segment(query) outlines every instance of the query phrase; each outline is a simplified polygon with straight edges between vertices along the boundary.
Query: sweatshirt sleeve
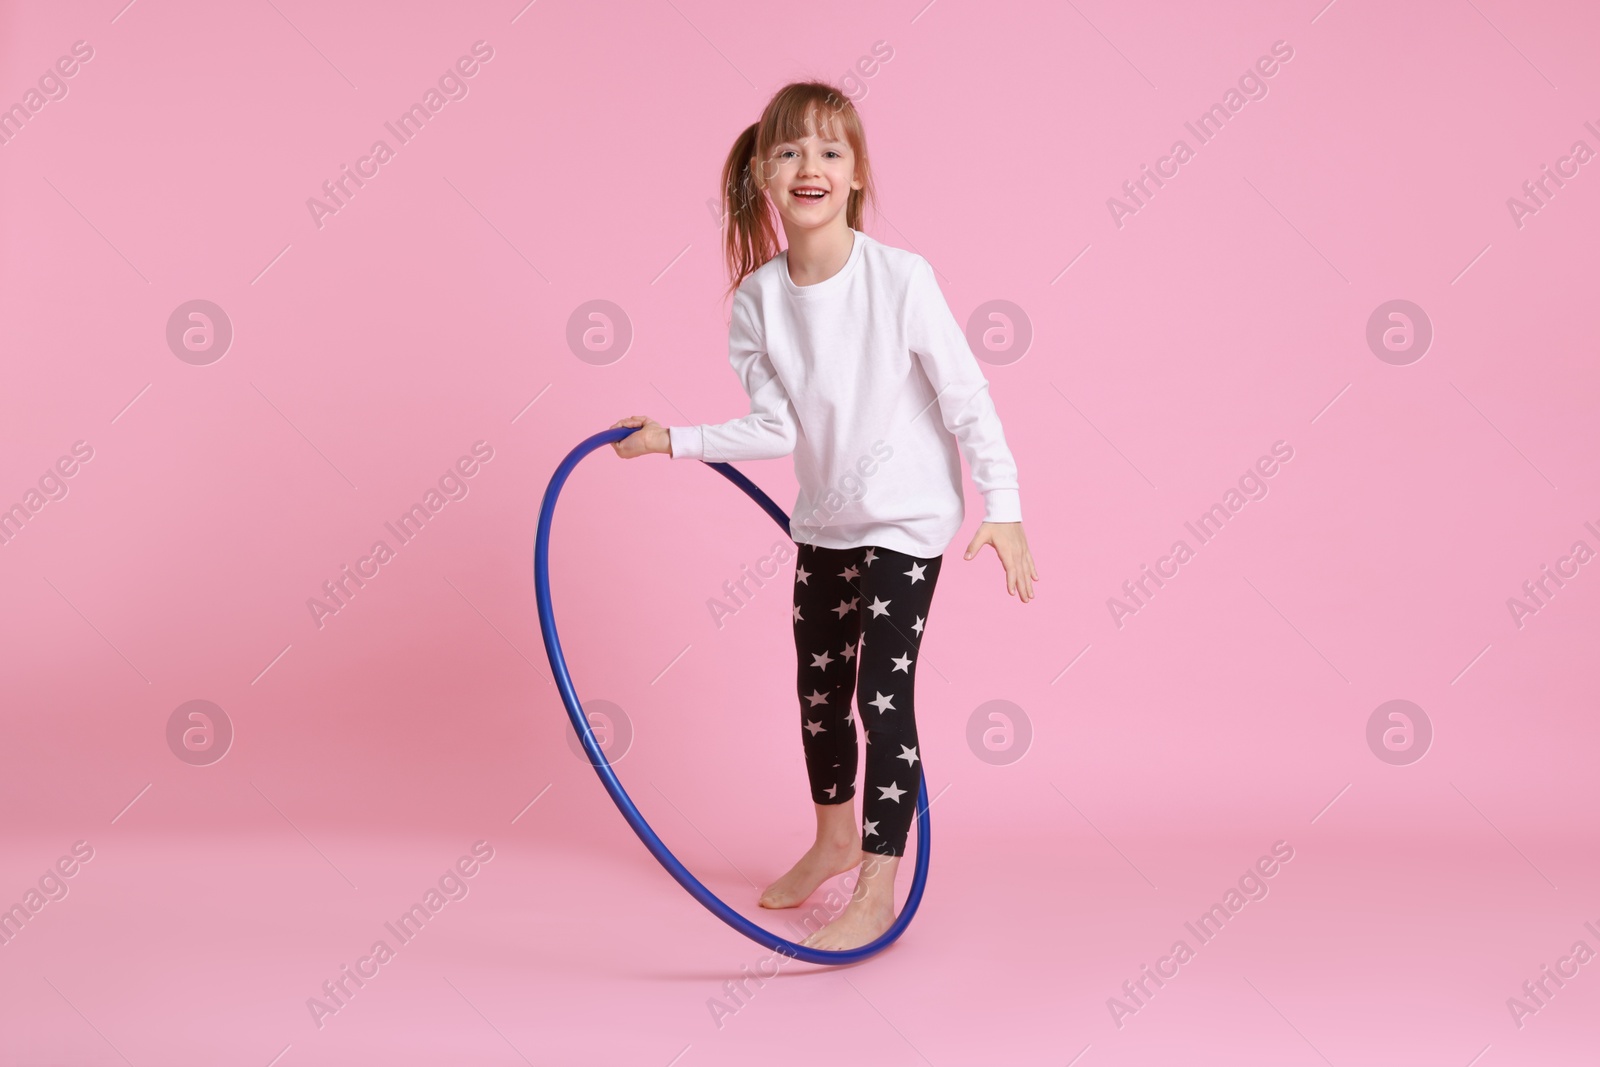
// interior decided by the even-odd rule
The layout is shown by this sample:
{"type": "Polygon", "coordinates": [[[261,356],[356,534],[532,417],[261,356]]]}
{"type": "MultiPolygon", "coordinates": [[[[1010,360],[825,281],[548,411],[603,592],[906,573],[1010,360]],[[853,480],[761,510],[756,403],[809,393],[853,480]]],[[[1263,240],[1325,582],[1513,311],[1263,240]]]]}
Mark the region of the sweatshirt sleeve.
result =
{"type": "Polygon", "coordinates": [[[777,458],[793,453],[797,442],[797,422],[792,404],[775,371],[754,320],[750,297],[742,290],[735,294],[729,327],[729,360],[751,401],[751,414],[722,423],[669,427],[671,458],[723,462],[777,458]]]}
{"type": "Polygon", "coordinates": [[[944,427],[956,438],[967,461],[973,481],[985,500],[985,522],[1021,522],[1021,514],[1017,467],[1009,449],[985,378],[962,330],[950,310],[937,283],[931,264],[923,257],[917,255],[907,295],[905,322],[909,344],[936,393],[944,427]]]}

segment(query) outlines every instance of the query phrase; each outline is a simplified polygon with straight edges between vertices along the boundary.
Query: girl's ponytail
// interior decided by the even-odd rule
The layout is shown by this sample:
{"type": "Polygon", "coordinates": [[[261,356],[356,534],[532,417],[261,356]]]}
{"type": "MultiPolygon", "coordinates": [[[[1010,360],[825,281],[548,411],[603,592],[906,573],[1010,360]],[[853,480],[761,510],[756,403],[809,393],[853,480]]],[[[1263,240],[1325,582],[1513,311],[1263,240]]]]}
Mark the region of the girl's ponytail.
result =
{"type": "Polygon", "coordinates": [[[726,220],[725,257],[732,281],[725,296],[738,289],[746,276],[778,253],[777,238],[766,195],[756,184],[753,162],[757,150],[759,123],[753,123],[738,136],[725,162],[723,170],[724,216],[726,220]]]}

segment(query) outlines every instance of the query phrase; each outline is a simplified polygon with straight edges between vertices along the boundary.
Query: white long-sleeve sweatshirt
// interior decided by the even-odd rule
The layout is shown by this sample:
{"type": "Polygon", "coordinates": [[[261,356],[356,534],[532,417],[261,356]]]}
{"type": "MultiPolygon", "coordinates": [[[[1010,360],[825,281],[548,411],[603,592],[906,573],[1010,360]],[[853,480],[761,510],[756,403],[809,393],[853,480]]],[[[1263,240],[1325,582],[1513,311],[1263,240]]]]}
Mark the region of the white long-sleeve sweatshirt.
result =
{"type": "Polygon", "coordinates": [[[1021,521],[1017,470],[984,376],[924,257],[853,230],[853,247],[843,269],[820,283],[799,287],[789,275],[786,250],[750,274],[734,295],[729,334],[730,361],[751,400],[751,414],[719,424],[669,427],[672,458],[730,462],[793,456],[800,493],[790,516],[793,541],[840,549],[875,545],[923,558],[942,555],[965,520],[958,442],[985,503],[985,522],[1021,521]]]}

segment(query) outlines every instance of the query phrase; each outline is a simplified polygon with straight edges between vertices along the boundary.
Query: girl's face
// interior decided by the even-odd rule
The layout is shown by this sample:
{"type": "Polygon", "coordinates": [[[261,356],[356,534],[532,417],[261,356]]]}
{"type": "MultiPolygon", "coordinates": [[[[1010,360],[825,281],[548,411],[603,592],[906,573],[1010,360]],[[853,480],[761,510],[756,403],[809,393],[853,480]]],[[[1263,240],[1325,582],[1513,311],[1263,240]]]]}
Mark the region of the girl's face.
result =
{"type": "Polygon", "coordinates": [[[831,226],[846,208],[851,190],[863,187],[855,175],[855,159],[851,147],[840,131],[823,126],[819,131],[814,122],[808,125],[813,132],[797,141],[786,141],[775,146],[766,162],[757,164],[757,175],[786,226],[807,229],[831,226]]]}

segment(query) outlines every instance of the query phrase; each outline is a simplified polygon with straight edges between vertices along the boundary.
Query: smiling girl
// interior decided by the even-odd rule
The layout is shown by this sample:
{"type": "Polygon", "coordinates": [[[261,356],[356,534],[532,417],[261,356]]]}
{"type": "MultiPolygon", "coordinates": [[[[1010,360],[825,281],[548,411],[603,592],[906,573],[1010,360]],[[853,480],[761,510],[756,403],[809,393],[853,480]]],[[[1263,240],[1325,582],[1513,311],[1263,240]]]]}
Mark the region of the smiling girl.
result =
{"type": "Polygon", "coordinates": [[[612,445],[623,459],[653,453],[716,463],[793,456],[799,491],[789,530],[798,547],[792,613],[802,745],[816,819],[815,844],[759,898],[764,908],[798,907],[827,879],[861,866],[861,876],[843,913],[803,942],[826,951],[854,948],[874,940],[892,925],[894,881],[920,798],[921,769],[914,709],[916,663],[943,557],[965,518],[959,448],[984,499],[985,515],[963,557],[970,561],[988,543],[1004,567],[1007,592],[1028,603],[1038,576],[1022,527],[1017,470],[982,371],[944,299],[929,262],[918,254],[879,242],[861,230],[864,203],[874,197],[863,126],[853,104],[827,83],[805,82],[784,86],[736,141],[725,164],[726,258],[734,298],[730,327],[730,361],[751,400],[751,414],[721,424],[665,427],[645,416],[631,416],[614,424],[641,430],[612,445]],[[854,812],[858,723],[867,745],[862,821],[858,832],[854,812]],[[786,249],[778,250],[773,214],[783,226],[786,249]]]}

